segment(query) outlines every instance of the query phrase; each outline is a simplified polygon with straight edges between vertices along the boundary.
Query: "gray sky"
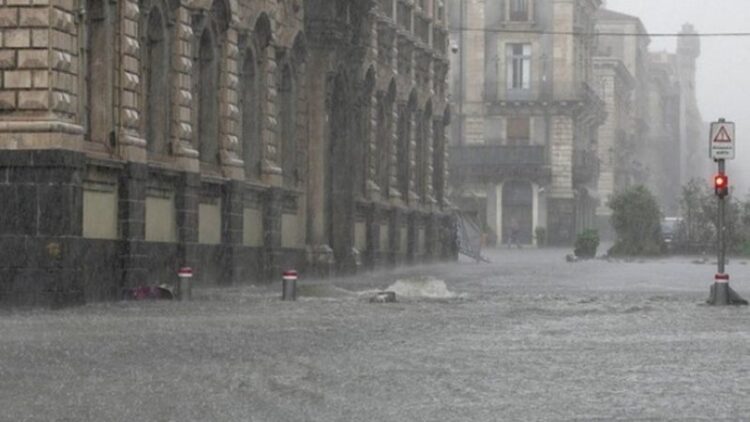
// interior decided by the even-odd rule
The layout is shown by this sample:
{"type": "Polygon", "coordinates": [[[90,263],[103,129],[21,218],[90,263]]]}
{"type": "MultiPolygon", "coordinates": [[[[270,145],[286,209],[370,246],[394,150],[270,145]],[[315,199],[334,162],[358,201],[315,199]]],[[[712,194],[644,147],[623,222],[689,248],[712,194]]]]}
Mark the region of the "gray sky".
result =
{"type": "MultiPolygon", "coordinates": [[[[750,163],[750,147],[745,147],[750,141],[750,37],[701,38],[702,54],[698,62],[697,88],[699,105],[705,121],[713,121],[722,116],[737,123],[738,159],[729,166],[730,182],[737,184],[742,198],[750,189],[750,168],[745,163],[750,163]]],[[[746,0],[607,0],[607,8],[640,17],[650,33],[670,33],[679,31],[685,22],[693,23],[698,32],[750,32],[750,1],[746,0]]],[[[666,50],[675,51],[676,42],[675,38],[654,38],[651,43],[651,51],[666,50]]]]}

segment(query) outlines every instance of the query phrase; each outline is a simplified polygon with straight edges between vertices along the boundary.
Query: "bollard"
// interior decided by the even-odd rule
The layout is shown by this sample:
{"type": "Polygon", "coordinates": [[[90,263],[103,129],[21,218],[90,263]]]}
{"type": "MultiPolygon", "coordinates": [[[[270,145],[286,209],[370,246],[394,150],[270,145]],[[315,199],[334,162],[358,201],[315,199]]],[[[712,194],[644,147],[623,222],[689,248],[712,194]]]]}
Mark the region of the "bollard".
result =
{"type": "Polygon", "coordinates": [[[178,296],[179,300],[183,301],[187,301],[191,300],[191,280],[193,276],[193,271],[191,267],[181,267],[178,271],[179,282],[178,289],[178,296]]]}
{"type": "Polygon", "coordinates": [[[283,273],[282,282],[282,301],[295,301],[297,297],[296,289],[297,285],[298,274],[296,270],[288,270],[283,273]]]}

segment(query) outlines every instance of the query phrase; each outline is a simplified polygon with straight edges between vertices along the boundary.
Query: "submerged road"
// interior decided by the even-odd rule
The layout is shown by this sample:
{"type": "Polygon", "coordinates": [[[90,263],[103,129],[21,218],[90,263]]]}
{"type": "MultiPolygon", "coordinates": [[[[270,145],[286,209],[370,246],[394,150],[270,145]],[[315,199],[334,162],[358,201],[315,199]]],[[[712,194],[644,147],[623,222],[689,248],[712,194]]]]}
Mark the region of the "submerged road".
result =
{"type": "MultiPolygon", "coordinates": [[[[301,281],[303,297],[296,303],[279,302],[280,286],[197,289],[193,303],[133,303],[95,304],[68,310],[0,313],[0,421],[384,421],[750,420],[750,309],[704,306],[716,267],[683,257],[651,261],[566,263],[564,250],[500,250],[489,252],[493,264],[455,263],[385,272],[327,283],[301,281]],[[402,297],[397,304],[370,304],[368,290],[392,286],[402,297]]],[[[737,259],[729,265],[733,288],[750,299],[750,263],[737,259]]]]}

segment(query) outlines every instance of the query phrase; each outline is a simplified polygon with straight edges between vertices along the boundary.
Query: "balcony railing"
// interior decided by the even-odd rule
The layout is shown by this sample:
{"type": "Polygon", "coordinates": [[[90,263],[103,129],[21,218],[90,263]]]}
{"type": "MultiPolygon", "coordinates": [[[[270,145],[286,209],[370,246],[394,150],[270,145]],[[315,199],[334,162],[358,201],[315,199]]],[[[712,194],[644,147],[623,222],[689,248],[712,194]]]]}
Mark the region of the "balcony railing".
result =
{"type": "Polygon", "coordinates": [[[457,165],[494,165],[501,164],[524,165],[543,165],[547,163],[546,147],[542,146],[516,146],[494,145],[466,145],[451,147],[451,162],[457,165]]]}
{"type": "Polygon", "coordinates": [[[537,180],[550,178],[547,148],[543,146],[516,146],[494,145],[464,145],[451,147],[449,165],[453,177],[481,182],[496,182],[508,177],[524,177],[537,180]]]}
{"type": "Polygon", "coordinates": [[[506,88],[503,99],[506,101],[560,101],[583,102],[595,104],[601,101],[595,91],[585,83],[571,85],[565,84],[555,84],[548,81],[539,83],[538,88],[535,86],[529,89],[516,89],[506,88]]]}

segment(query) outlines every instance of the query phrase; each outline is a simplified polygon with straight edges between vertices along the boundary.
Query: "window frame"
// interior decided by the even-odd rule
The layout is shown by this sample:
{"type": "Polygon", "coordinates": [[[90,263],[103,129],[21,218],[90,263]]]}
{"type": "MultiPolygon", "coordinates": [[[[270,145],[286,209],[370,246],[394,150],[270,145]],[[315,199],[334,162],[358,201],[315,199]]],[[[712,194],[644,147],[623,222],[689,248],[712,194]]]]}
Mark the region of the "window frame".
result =
{"type": "Polygon", "coordinates": [[[532,62],[533,56],[531,43],[508,43],[506,46],[506,56],[507,60],[506,67],[507,79],[506,84],[508,91],[528,91],[532,89],[532,62]],[[520,52],[516,49],[521,48],[520,52]]]}

